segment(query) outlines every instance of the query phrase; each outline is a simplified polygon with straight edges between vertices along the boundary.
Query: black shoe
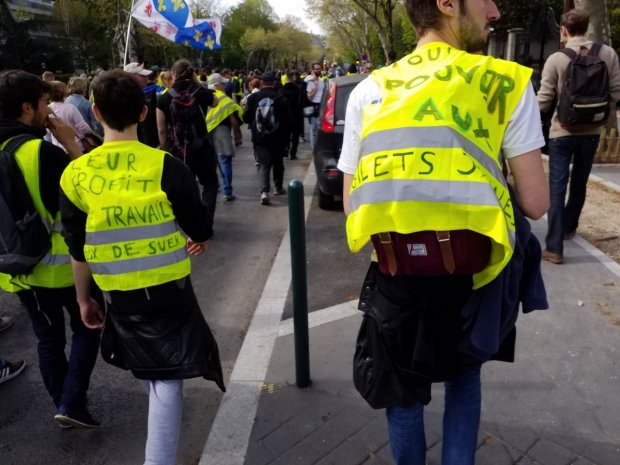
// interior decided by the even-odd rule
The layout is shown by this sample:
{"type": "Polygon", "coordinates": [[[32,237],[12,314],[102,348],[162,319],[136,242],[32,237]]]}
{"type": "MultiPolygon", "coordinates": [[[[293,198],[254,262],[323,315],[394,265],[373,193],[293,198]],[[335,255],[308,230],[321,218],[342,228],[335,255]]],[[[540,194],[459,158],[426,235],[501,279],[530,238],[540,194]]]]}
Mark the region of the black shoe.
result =
{"type": "Polygon", "coordinates": [[[10,362],[5,360],[1,366],[0,371],[0,383],[3,383],[19,375],[24,369],[26,365],[25,361],[21,360],[17,362],[10,362]]]}
{"type": "Polygon", "coordinates": [[[273,195],[279,196],[280,195],[285,195],[286,193],[285,189],[281,187],[276,187],[275,189],[274,187],[273,195]]]}
{"type": "Polygon", "coordinates": [[[67,429],[69,424],[70,425],[83,428],[99,428],[101,424],[98,420],[94,419],[85,407],[83,409],[74,411],[69,413],[61,409],[54,417],[62,429],[67,429]]]}
{"type": "Polygon", "coordinates": [[[291,154],[290,156],[290,160],[296,160],[299,158],[295,155],[291,154]]]}

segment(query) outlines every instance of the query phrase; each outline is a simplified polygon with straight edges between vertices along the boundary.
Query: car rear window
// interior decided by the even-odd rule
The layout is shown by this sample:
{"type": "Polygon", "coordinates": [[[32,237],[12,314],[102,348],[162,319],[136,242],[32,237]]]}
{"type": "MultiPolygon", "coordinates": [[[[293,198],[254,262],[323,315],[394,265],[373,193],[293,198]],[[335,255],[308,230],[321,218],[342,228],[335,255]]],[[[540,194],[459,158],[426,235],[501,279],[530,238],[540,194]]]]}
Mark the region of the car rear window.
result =
{"type": "Polygon", "coordinates": [[[353,85],[343,86],[337,89],[336,99],[335,118],[336,121],[345,119],[346,109],[347,104],[349,96],[352,91],[355,87],[357,83],[353,85]]]}

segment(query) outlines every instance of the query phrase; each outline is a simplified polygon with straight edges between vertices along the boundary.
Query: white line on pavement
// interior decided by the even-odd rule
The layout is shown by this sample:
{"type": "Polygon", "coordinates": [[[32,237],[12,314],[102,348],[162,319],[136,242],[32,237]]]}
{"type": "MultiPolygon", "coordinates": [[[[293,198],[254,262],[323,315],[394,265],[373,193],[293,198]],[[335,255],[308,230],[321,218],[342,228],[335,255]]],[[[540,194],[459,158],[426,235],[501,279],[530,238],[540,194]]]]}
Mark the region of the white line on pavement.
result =
{"type": "MultiPolygon", "coordinates": [[[[222,399],[199,463],[199,465],[243,465],[256,414],[261,387],[264,382],[279,328],[290,283],[291,268],[290,247],[290,230],[286,230],[262,294],[244,340],[227,386],[227,390],[222,399]]],[[[304,204],[306,219],[309,212],[316,181],[314,166],[311,161],[304,182],[304,204]]]]}
{"type": "MultiPolygon", "coordinates": [[[[352,316],[362,316],[362,312],[357,309],[358,299],[351,301],[308,313],[308,325],[310,329],[318,326],[336,321],[352,316]]],[[[294,334],[294,324],[292,318],[280,322],[278,337],[294,334]]]]}

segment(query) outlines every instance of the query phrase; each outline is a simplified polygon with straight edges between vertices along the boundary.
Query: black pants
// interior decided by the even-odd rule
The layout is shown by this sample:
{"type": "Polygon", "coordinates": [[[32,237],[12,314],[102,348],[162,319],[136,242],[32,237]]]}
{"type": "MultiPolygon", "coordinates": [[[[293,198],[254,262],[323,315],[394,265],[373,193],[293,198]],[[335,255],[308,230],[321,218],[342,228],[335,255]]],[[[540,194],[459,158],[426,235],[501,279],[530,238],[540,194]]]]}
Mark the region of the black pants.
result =
{"type": "Polygon", "coordinates": [[[52,398],[57,408],[62,407],[70,412],[84,408],[91,375],[97,358],[101,331],[88,328],[82,323],[74,286],[58,289],[36,288],[26,291],[20,291],[17,295],[28,311],[38,343],[39,366],[45,386],[52,398]],[[72,339],[69,360],[65,354],[66,342],[64,309],[68,313],[72,334],[72,339]]]}
{"type": "Polygon", "coordinates": [[[206,140],[202,147],[195,149],[188,149],[185,159],[186,164],[202,186],[202,201],[207,206],[208,212],[212,219],[214,218],[219,184],[217,169],[217,158],[213,149],[209,142],[206,140]]]}
{"type": "Polygon", "coordinates": [[[261,193],[270,191],[270,172],[273,168],[273,180],[275,188],[279,189],[283,188],[284,164],[283,159],[286,148],[282,143],[274,144],[269,147],[254,145],[254,152],[256,161],[258,165],[259,188],[261,193]]]}

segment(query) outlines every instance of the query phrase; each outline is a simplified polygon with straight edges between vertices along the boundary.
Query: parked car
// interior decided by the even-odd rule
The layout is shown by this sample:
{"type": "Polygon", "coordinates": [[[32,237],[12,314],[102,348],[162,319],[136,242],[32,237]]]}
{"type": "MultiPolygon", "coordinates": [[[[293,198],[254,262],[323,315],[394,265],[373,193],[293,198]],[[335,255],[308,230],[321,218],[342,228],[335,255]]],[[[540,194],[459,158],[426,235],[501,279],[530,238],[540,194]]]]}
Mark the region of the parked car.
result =
{"type": "Polygon", "coordinates": [[[349,96],[356,85],[368,76],[368,74],[355,74],[357,75],[346,76],[330,79],[327,86],[328,91],[324,93],[321,103],[318,120],[317,137],[313,152],[313,156],[319,187],[319,208],[324,209],[333,209],[338,201],[342,199],[343,173],[336,168],[342,148],[346,108],[349,96]]]}

